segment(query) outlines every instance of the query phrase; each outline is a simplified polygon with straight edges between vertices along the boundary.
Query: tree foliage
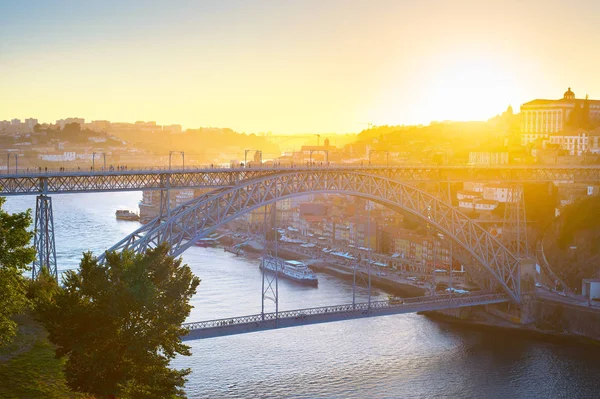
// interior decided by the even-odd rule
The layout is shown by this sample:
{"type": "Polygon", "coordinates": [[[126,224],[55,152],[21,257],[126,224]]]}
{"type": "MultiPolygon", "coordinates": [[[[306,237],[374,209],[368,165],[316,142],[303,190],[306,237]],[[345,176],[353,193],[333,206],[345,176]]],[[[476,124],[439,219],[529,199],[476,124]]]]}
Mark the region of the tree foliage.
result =
{"type": "Polygon", "coordinates": [[[544,238],[544,249],[545,255],[554,271],[571,289],[580,289],[582,279],[600,277],[600,249],[598,245],[600,238],[600,196],[591,196],[582,199],[566,207],[550,228],[546,230],[544,238]]]}
{"type": "Polygon", "coordinates": [[[27,307],[28,303],[26,296],[27,281],[23,274],[28,269],[28,265],[34,260],[35,251],[30,244],[32,233],[27,230],[32,221],[30,211],[12,214],[6,212],[1,208],[5,202],[5,198],[0,197],[0,346],[3,346],[11,341],[16,332],[16,323],[12,320],[12,316],[21,312],[27,307]]]}
{"type": "Polygon", "coordinates": [[[150,398],[183,396],[182,388],[189,370],[175,370],[168,367],[170,362],[177,354],[190,355],[189,347],[182,344],[181,337],[187,332],[181,326],[191,310],[190,299],[195,292],[200,280],[194,276],[188,266],[168,255],[168,245],[162,245],[141,255],[126,251],[119,253],[107,253],[106,265],[101,265],[91,253],[84,253],[78,272],[67,272],[64,276],[64,287],[59,289],[46,304],[41,306],[41,319],[49,332],[49,338],[57,347],[57,357],[67,356],[65,372],[69,386],[75,390],[100,396],[113,395],[120,397],[150,398]]]}

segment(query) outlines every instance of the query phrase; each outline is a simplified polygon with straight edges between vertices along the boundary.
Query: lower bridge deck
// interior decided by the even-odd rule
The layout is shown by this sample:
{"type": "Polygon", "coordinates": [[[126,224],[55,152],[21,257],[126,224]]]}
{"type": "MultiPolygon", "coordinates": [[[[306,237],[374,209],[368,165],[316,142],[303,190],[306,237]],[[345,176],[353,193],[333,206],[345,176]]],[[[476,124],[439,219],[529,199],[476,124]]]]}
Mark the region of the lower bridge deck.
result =
{"type": "Polygon", "coordinates": [[[370,317],[446,309],[509,302],[511,298],[506,294],[487,294],[472,295],[443,295],[429,296],[392,300],[378,301],[292,310],[205,321],[189,323],[182,325],[190,331],[183,339],[188,340],[209,338],[268,330],[289,327],[370,317]]]}

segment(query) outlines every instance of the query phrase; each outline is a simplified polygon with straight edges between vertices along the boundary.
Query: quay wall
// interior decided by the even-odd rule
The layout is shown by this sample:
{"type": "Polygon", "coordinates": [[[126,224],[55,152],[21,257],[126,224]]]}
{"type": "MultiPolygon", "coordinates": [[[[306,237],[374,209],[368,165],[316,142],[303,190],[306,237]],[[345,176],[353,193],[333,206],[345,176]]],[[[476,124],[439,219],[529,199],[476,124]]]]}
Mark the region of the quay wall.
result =
{"type": "Polygon", "coordinates": [[[521,305],[509,304],[500,304],[427,312],[422,312],[429,317],[454,323],[493,328],[502,328],[550,337],[575,339],[580,341],[600,344],[600,308],[581,306],[539,297],[526,297],[521,305]]]}

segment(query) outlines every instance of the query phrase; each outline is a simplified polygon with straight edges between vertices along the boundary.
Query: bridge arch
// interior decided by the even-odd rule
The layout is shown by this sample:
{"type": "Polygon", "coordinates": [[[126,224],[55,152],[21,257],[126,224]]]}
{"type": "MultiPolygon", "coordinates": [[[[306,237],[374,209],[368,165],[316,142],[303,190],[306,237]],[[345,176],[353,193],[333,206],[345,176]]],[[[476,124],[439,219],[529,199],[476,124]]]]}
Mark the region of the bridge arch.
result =
{"type": "MultiPolygon", "coordinates": [[[[108,250],[115,251],[129,249],[139,253],[166,241],[171,244],[173,256],[179,256],[199,239],[210,234],[220,226],[250,211],[288,198],[317,193],[356,196],[382,204],[394,209],[408,212],[430,224],[461,247],[490,274],[493,279],[516,301],[520,301],[520,262],[514,255],[486,230],[451,205],[411,185],[379,175],[358,171],[325,170],[308,170],[290,171],[243,181],[234,186],[219,189],[196,198],[172,210],[169,217],[157,218],[136,230],[108,250]]],[[[105,260],[103,254],[99,260],[105,260]]]]}

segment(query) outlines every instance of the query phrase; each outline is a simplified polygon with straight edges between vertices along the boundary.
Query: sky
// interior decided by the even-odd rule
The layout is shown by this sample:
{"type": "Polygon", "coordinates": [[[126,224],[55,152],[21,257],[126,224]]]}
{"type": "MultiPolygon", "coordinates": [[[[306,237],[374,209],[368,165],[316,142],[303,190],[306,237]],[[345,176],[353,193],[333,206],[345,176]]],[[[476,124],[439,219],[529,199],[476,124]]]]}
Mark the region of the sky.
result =
{"type": "Polygon", "coordinates": [[[446,120],[485,120],[504,111],[510,103],[517,112],[521,104],[536,98],[560,98],[569,86],[578,97],[600,98],[599,53],[600,33],[596,20],[600,12],[600,0],[367,0],[141,1],[112,0],[58,1],[0,0],[0,119],[35,117],[48,123],[66,117],[131,122],[141,120],[167,124],[180,123],[184,128],[229,127],[240,132],[306,133],[357,132],[373,125],[425,124],[446,120]]]}

